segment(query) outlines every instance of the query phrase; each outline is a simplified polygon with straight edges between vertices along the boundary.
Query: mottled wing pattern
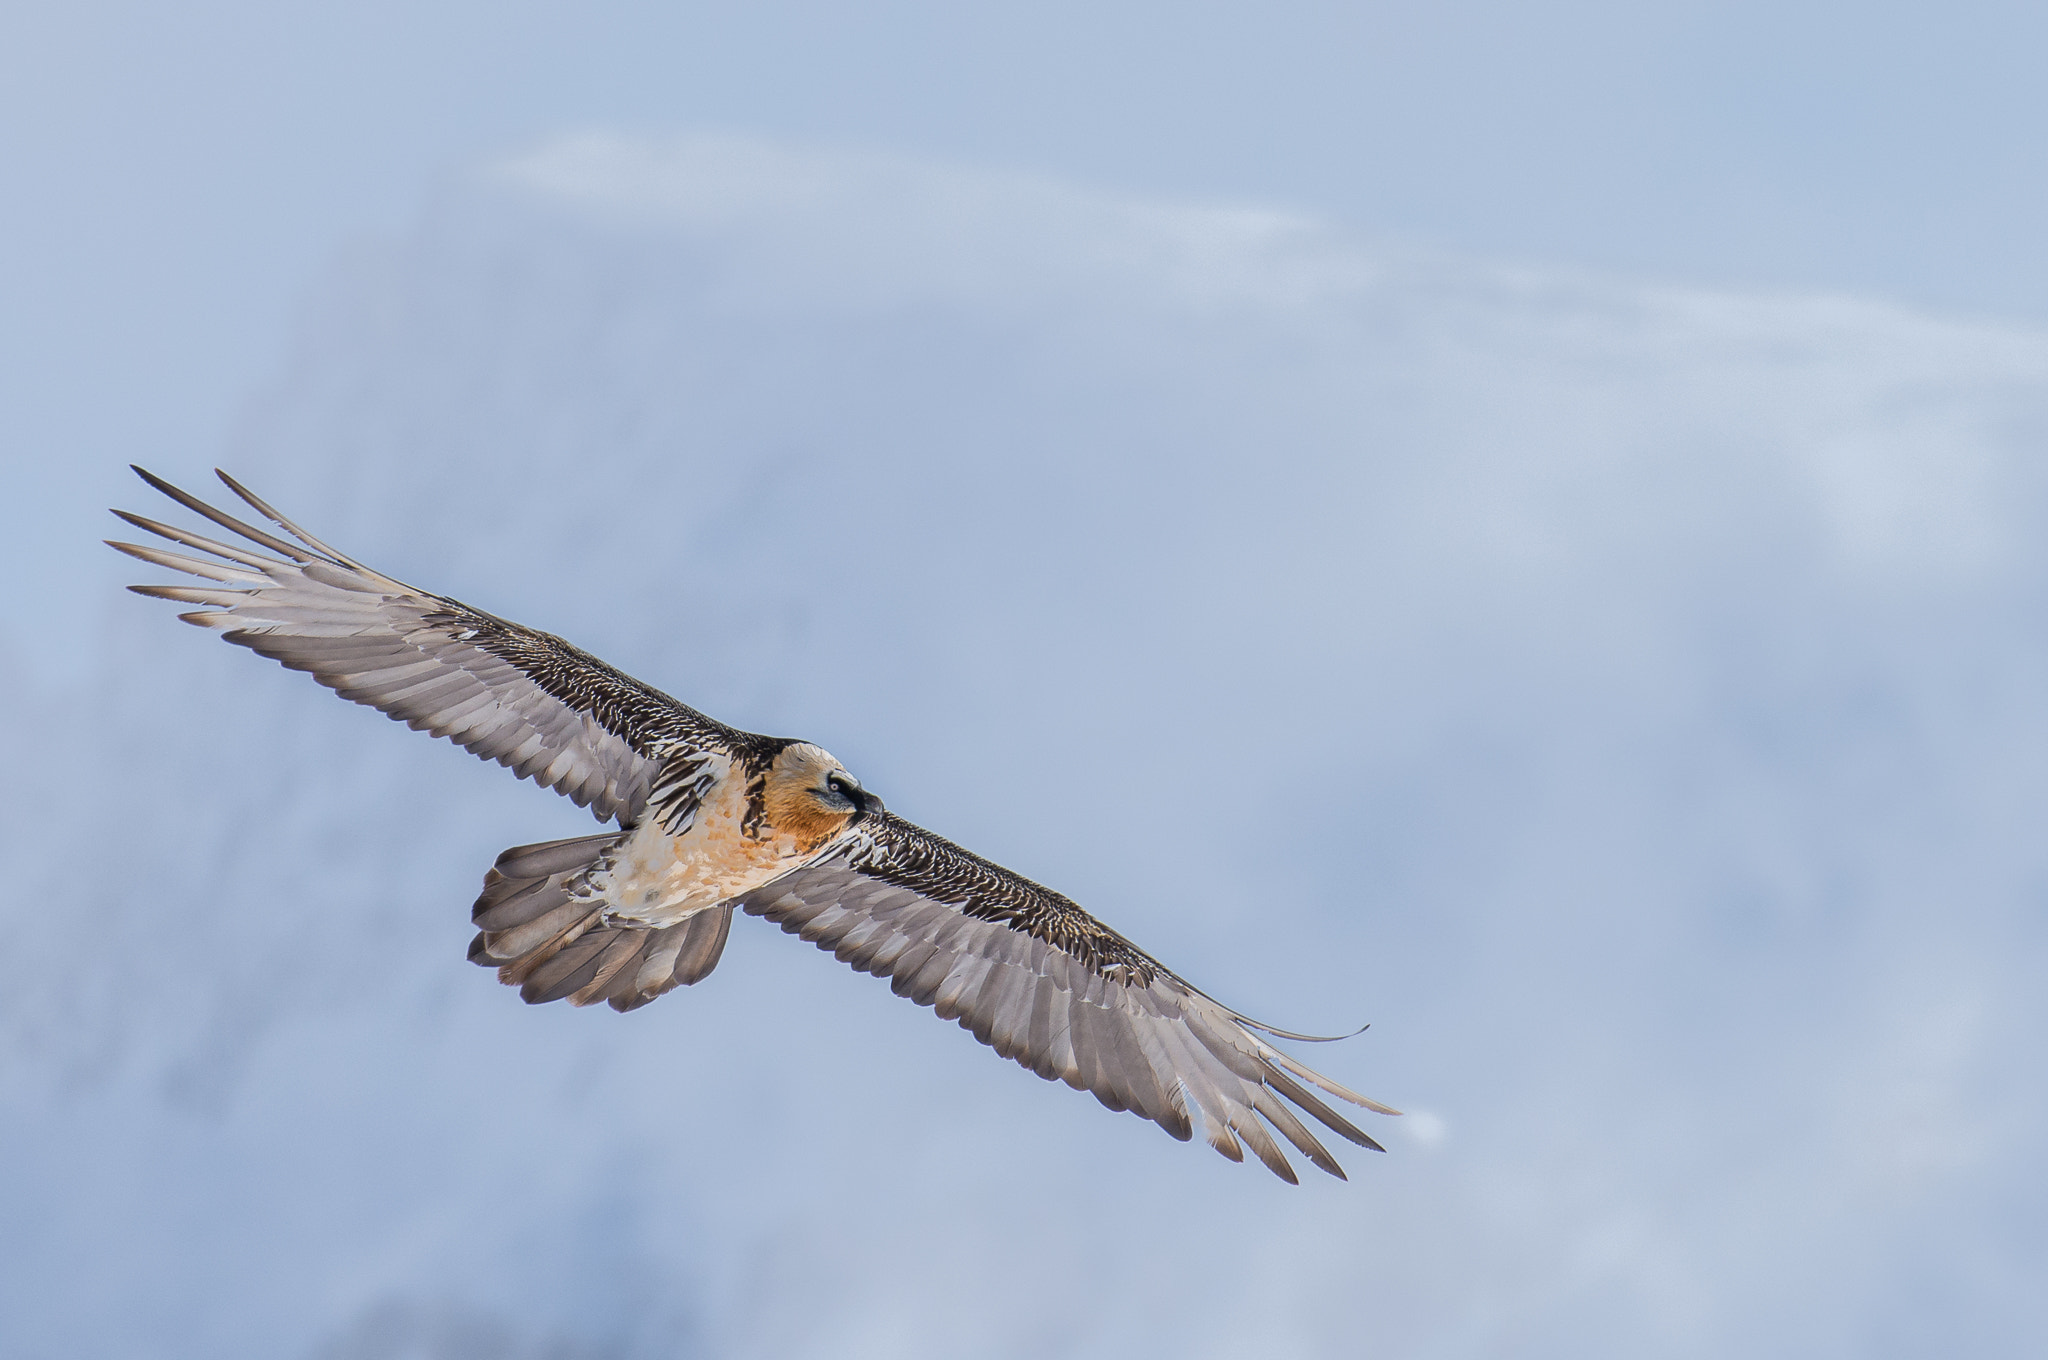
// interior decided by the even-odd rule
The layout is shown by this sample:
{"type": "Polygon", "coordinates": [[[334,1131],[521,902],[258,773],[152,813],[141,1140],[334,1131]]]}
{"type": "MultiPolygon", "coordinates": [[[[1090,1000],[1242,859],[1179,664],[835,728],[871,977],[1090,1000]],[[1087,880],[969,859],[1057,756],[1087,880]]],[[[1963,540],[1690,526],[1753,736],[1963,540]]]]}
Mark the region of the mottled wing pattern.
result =
{"type": "Polygon", "coordinates": [[[1293,1169],[1261,1118],[1318,1167],[1341,1178],[1342,1169],[1289,1107],[1289,1102],[1350,1142],[1376,1149],[1380,1146],[1329,1107],[1311,1088],[1381,1113],[1396,1113],[1315,1073],[1263,1040],[1246,1019],[1199,992],[1069,900],[900,819],[885,814],[869,819],[841,851],[743,897],[741,904],[864,971],[893,979],[893,991],[960,1023],[982,1042],[1040,1075],[1092,1092],[1107,1108],[1133,1111],[1186,1141],[1198,1120],[1207,1143],[1232,1161],[1243,1160],[1241,1139],[1274,1174],[1295,1182],[1293,1169]]]}
{"type": "Polygon", "coordinates": [[[223,473],[217,474],[236,494],[298,541],[288,541],[239,520],[138,468],[148,484],[253,546],[230,544],[118,510],[124,521],[205,557],[115,541],[112,546],[141,560],[202,578],[204,586],[131,586],[141,594],[203,607],[179,616],[294,669],[306,671],[338,694],[464,747],[591,808],[600,820],[630,821],[643,806],[664,762],[705,748],[728,749],[739,735],[553,636],[509,622],[377,573],[311,537],[223,473]]]}

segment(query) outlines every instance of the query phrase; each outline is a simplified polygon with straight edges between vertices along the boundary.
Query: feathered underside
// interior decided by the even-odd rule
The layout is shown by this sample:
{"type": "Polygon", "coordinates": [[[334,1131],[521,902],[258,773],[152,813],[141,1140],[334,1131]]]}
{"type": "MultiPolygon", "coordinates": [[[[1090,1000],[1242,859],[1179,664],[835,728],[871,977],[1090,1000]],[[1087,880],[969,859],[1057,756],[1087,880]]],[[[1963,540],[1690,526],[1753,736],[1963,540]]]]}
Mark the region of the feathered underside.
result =
{"type": "MultiPolygon", "coordinates": [[[[620,837],[588,837],[507,851],[473,911],[480,933],[471,953],[532,1000],[606,1001],[625,1011],[704,977],[716,964],[733,907],[778,923],[972,1032],[977,1039],[1042,1076],[1091,1092],[1110,1110],[1131,1110],[1185,1141],[1197,1130],[1222,1155],[1241,1162],[1245,1147],[1289,1183],[1296,1175],[1270,1129],[1332,1176],[1344,1173],[1295,1110],[1361,1147],[1380,1148],[1321,1097],[1395,1114],[1304,1066],[1260,1037],[1310,1038],[1268,1028],[1214,1001],[1068,899],[884,811],[868,811],[814,860],[701,916],[655,930],[610,915],[576,894],[577,875],[620,837]]],[[[205,557],[119,542],[119,551],[202,579],[201,586],[131,586],[139,593],[199,607],[180,616],[317,679],[340,694],[498,762],[631,829],[657,791],[650,817],[685,827],[717,752],[757,782],[766,762],[790,743],[727,728],[561,640],[383,576],[313,538],[226,475],[221,480],[290,540],[243,522],[137,468],[148,484],[242,540],[231,544],[117,510],[126,522],[205,557]]]]}

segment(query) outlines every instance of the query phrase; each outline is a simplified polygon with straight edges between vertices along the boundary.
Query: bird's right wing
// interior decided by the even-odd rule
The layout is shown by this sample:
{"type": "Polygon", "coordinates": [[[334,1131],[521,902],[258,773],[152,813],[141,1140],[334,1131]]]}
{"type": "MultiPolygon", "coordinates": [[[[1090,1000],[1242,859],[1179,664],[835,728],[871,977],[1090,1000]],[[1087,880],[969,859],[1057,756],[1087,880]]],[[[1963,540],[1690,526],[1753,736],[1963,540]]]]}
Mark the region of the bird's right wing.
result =
{"type": "Polygon", "coordinates": [[[1275,1174],[1293,1183],[1295,1175],[1266,1123],[1321,1169],[1342,1178],[1339,1165],[1289,1108],[1290,1103],[1345,1139],[1375,1150],[1379,1145],[1315,1094],[1316,1090],[1381,1113],[1398,1113],[1312,1071],[1261,1038],[1259,1026],[1200,992],[1063,896],[885,812],[860,823],[856,833],[822,859],[742,896],[741,907],[813,942],[859,970],[892,979],[894,992],[957,1022],[994,1050],[1043,1076],[1089,1091],[1112,1110],[1131,1110],[1185,1141],[1199,1119],[1205,1141],[1230,1160],[1241,1161],[1245,1144],[1275,1174]]]}
{"type": "Polygon", "coordinates": [[[523,627],[377,573],[315,539],[226,475],[217,474],[232,491],[291,536],[295,543],[256,528],[137,468],[153,488],[254,546],[231,545],[120,510],[119,518],[165,540],[209,555],[203,558],[117,541],[110,545],[140,560],[200,577],[204,586],[131,586],[143,595],[203,606],[180,617],[313,677],[342,696],[458,744],[589,807],[600,820],[630,821],[645,804],[664,767],[706,751],[729,753],[743,736],[553,636],[523,627]]]}

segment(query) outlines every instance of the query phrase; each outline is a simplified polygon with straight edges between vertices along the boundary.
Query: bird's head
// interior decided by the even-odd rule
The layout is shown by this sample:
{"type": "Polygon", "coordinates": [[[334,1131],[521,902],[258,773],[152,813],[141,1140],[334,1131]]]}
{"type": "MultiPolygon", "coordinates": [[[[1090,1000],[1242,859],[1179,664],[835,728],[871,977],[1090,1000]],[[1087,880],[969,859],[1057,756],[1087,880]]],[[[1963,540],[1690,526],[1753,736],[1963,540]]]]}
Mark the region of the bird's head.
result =
{"type": "Polygon", "coordinates": [[[771,827],[794,836],[807,847],[821,842],[859,819],[884,811],[882,801],[867,790],[829,753],[811,743],[791,743],[777,754],[768,772],[764,791],[765,807],[771,827]]]}

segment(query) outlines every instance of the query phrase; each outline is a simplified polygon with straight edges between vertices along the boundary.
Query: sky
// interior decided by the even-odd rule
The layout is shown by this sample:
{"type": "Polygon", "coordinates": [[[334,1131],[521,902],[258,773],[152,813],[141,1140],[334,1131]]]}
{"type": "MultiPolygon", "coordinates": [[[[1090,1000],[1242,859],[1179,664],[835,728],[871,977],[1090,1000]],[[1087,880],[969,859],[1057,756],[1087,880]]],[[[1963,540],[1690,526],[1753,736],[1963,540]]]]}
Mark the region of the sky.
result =
{"type": "Polygon", "coordinates": [[[0,612],[0,697],[23,715],[0,819],[11,974],[0,1018],[0,1338],[9,1354],[385,1357],[761,1355],[1994,1356],[2039,1349],[2048,1222],[2043,807],[2048,798],[2047,367],[2026,16],[1734,11],[1442,11],[1427,21],[1358,9],[984,11],[750,9],[746,20],[600,10],[91,10],[5,16],[5,438],[18,590],[0,612]],[[108,503],[153,512],[130,457],[196,484],[216,461],[380,569],[559,633],[732,723],[821,739],[900,813],[1072,895],[1232,1005],[1291,1028],[1372,1030],[1306,1057],[1409,1115],[1375,1124],[1390,1150],[1295,1190],[1033,1078],[798,942],[747,921],[711,980],[629,1017],[526,1007],[461,958],[477,877],[500,848],[590,827],[575,809],[175,623],[105,548],[108,503]]]}
{"type": "MultiPolygon", "coordinates": [[[[1842,290],[1948,313],[2048,320],[2047,95],[2035,75],[2048,18],[2036,4],[1387,4],[677,4],[85,3],[0,5],[0,495],[50,503],[75,463],[114,468],[143,455],[212,458],[284,348],[311,279],[352,243],[403,230],[438,184],[472,161],[567,127],[718,128],[925,154],[958,163],[1046,172],[1110,188],[1289,207],[1438,247],[1714,284],[1842,290]]],[[[84,520],[57,509],[15,539],[22,571],[82,538],[84,520]]],[[[49,631],[51,611],[15,600],[10,615],[49,631]]]]}

